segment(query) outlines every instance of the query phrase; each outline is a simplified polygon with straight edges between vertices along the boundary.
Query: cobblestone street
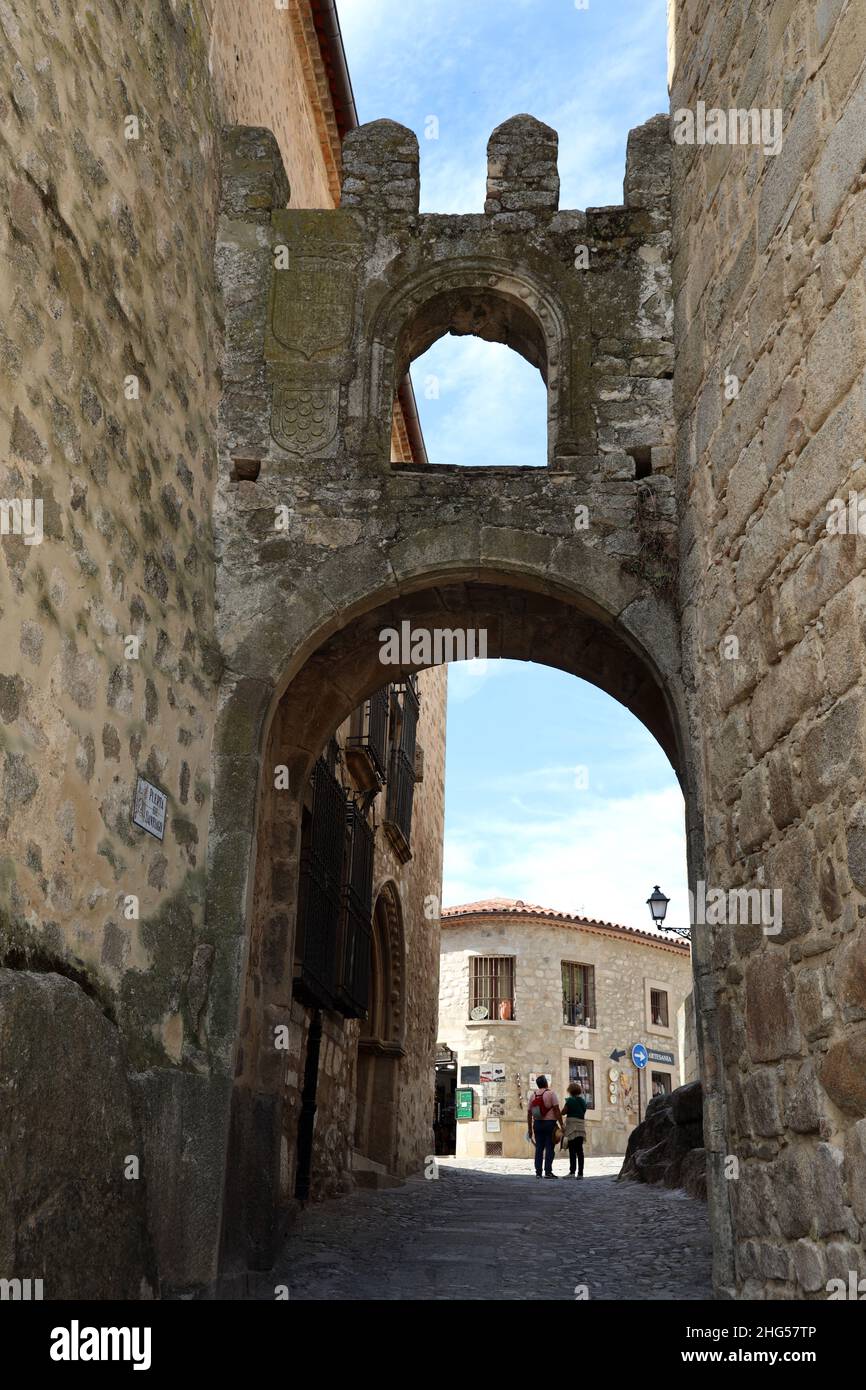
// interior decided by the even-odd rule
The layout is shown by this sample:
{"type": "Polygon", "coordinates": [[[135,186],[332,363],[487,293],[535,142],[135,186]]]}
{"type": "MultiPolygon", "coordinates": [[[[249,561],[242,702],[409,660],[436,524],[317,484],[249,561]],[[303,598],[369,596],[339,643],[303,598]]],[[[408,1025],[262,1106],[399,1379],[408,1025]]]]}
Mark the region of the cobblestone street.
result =
{"type": "MultiPolygon", "coordinates": [[[[706,1205],[679,1193],[615,1179],[621,1159],[588,1158],[585,1180],[536,1181],[528,1161],[451,1159],[439,1159],[439,1180],[414,1179],[399,1188],[359,1193],[309,1208],[289,1236],[272,1277],[258,1287],[255,1298],[273,1299],[275,1284],[287,1284],[291,1300],[575,1299],[577,1286],[586,1285],[588,1299],[691,1300],[711,1297],[711,1251],[706,1205]]],[[[554,1167],[562,1179],[568,1165],[560,1159],[554,1167]]]]}

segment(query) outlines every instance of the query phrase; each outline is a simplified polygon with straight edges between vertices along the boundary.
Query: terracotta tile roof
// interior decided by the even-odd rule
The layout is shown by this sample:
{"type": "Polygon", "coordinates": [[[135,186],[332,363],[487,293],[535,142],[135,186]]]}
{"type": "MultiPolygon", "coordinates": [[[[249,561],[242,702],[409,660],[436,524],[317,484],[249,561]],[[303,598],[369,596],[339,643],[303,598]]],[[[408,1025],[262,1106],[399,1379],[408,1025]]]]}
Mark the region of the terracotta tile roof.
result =
{"type": "Polygon", "coordinates": [[[519,900],[504,898],[492,898],[466,904],[442,908],[441,918],[444,923],[454,919],[475,916],[522,916],[556,921],[586,929],[623,934],[658,945],[677,948],[686,952],[690,949],[687,941],[673,932],[665,930],[644,930],[572,914],[519,900]]]}

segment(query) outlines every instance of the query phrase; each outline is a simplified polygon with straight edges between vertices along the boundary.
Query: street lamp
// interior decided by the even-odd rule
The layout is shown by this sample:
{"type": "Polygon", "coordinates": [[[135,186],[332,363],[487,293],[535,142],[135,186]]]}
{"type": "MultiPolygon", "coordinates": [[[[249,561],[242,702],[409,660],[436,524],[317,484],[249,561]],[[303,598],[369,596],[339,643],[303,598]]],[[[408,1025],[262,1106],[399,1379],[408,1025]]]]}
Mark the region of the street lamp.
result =
{"type": "MultiPolygon", "coordinates": [[[[666,897],[657,884],[650,897],[646,900],[654,923],[657,927],[661,928],[665,919],[670,899],[666,897]]],[[[673,927],[668,929],[690,941],[691,933],[691,926],[686,927],[673,927]]]]}
{"type": "Polygon", "coordinates": [[[668,906],[670,900],[664,894],[656,884],[651,895],[647,900],[647,904],[650,910],[653,920],[656,925],[661,926],[664,922],[668,906]]]}

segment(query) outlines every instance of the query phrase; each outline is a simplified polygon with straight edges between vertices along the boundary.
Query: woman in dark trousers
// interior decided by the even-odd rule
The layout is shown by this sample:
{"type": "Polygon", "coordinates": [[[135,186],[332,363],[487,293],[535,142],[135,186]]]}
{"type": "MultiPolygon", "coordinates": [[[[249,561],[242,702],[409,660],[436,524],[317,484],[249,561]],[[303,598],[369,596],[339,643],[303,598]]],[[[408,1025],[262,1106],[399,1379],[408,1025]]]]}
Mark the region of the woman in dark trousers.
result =
{"type": "Polygon", "coordinates": [[[568,1096],[563,1105],[563,1114],[565,1122],[563,1143],[567,1144],[569,1155],[569,1177],[584,1178],[584,1141],[586,1133],[585,1113],[588,1107],[579,1082],[571,1082],[568,1086],[568,1096]]]}

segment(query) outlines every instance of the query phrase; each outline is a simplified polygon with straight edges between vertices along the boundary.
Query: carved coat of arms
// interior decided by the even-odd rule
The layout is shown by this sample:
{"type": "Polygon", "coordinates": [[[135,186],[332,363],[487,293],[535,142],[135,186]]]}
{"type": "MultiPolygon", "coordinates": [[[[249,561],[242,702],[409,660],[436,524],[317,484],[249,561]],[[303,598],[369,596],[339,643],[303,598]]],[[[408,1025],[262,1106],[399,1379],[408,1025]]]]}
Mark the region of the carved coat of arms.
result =
{"type": "Polygon", "coordinates": [[[337,431],[338,421],[339,387],[290,386],[278,382],[274,387],[271,421],[271,432],[274,440],[286,450],[297,453],[315,453],[323,451],[333,439],[337,431]]]}
{"type": "Polygon", "coordinates": [[[272,336],[291,354],[297,354],[306,360],[336,354],[348,347],[354,316],[354,280],[351,270],[339,261],[330,258],[292,253],[288,268],[273,271],[272,336]]]}

